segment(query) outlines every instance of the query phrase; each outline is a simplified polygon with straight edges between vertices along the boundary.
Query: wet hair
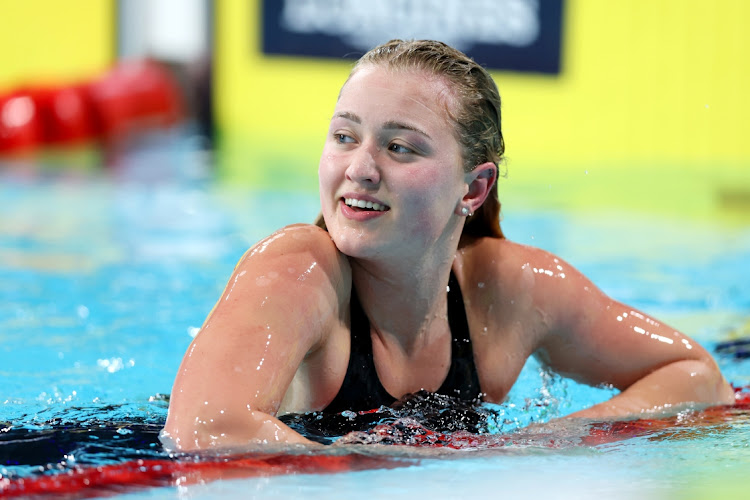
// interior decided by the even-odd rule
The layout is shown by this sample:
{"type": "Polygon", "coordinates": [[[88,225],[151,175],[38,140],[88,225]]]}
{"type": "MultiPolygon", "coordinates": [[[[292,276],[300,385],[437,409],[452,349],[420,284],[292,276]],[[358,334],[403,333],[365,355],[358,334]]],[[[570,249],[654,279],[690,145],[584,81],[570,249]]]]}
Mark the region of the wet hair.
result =
{"type": "MultiPolygon", "coordinates": [[[[447,111],[455,126],[456,137],[461,146],[465,172],[470,172],[477,166],[488,161],[494,163],[497,169],[494,176],[497,180],[504,157],[505,147],[501,127],[501,101],[497,87],[489,72],[463,53],[439,41],[425,40],[391,40],[369,51],[358,60],[350,75],[350,79],[362,66],[379,66],[394,70],[416,70],[425,72],[444,79],[453,93],[447,111]]],[[[478,210],[467,218],[461,236],[504,238],[500,226],[500,202],[498,197],[497,182],[495,182],[486,200],[478,210]]],[[[325,228],[322,213],[315,222],[319,226],[325,228]]]]}

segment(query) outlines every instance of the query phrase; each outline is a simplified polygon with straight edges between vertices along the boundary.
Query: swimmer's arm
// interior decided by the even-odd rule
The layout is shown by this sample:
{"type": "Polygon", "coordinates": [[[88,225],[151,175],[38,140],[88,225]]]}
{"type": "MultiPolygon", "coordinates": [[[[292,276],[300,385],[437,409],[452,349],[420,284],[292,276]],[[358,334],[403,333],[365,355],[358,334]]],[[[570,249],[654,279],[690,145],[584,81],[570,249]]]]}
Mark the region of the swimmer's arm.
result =
{"type": "MultiPolygon", "coordinates": [[[[209,425],[204,421],[193,424],[182,422],[180,417],[170,417],[160,436],[165,448],[173,452],[186,452],[212,449],[216,450],[245,451],[257,448],[278,445],[295,445],[318,446],[318,444],[307,439],[287,426],[275,417],[265,412],[247,409],[247,411],[228,411],[226,416],[215,420],[209,425]]],[[[170,409],[170,415],[175,413],[170,409]]]]}
{"type": "Polygon", "coordinates": [[[633,383],[611,399],[567,416],[573,418],[581,418],[602,419],[640,415],[647,413],[669,412],[681,409],[686,403],[704,407],[725,404],[732,404],[734,400],[734,392],[721,375],[713,362],[705,360],[682,360],[672,362],[657,369],[633,383]]]}
{"type": "Polygon", "coordinates": [[[222,296],[187,351],[177,375],[171,396],[169,412],[162,438],[168,448],[180,451],[207,449],[239,449],[271,443],[314,444],[285,425],[274,416],[292,380],[305,357],[324,341],[324,333],[337,314],[336,294],[340,278],[336,252],[324,247],[333,243],[318,228],[287,228],[263,241],[250,250],[236,268],[222,296]]]}
{"type": "Polygon", "coordinates": [[[675,329],[635,309],[612,299],[602,292],[578,271],[559,259],[538,266],[555,270],[558,276],[539,275],[535,293],[548,328],[537,354],[538,358],[563,375],[591,385],[610,385],[622,391],[610,400],[570,415],[574,417],[598,418],[619,417],[663,410],[690,403],[705,406],[721,404],[731,404],[734,400],[733,390],[725,380],[712,357],[699,344],[675,329]]]}

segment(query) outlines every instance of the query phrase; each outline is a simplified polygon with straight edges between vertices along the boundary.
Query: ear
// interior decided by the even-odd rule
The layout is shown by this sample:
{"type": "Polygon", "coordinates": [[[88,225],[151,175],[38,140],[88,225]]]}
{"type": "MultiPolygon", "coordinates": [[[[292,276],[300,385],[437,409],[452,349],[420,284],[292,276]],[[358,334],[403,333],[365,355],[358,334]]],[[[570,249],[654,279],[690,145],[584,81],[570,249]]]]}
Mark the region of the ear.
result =
{"type": "Polygon", "coordinates": [[[497,174],[497,166],[491,162],[487,162],[477,166],[471,171],[466,173],[465,177],[468,189],[461,201],[460,208],[467,207],[470,214],[478,210],[489,194],[496,180],[497,174]]]}

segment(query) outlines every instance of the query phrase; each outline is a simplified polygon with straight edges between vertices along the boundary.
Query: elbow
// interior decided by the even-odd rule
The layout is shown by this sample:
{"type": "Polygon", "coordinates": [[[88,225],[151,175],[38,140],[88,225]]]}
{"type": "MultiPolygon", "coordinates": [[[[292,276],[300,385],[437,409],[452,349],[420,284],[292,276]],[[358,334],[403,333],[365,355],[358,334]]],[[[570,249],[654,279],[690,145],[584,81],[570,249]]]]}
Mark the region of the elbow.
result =
{"type": "Polygon", "coordinates": [[[715,361],[710,356],[704,359],[692,360],[687,360],[676,362],[679,367],[679,370],[683,375],[685,385],[692,388],[694,402],[711,406],[716,405],[725,405],[734,404],[735,400],[735,394],[733,389],[723,376],[715,361]]]}
{"type": "Polygon", "coordinates": [[[169,453],[184,453],[200,451],[211,448],[211,440],[210,436],[217,431],[209,427],[206,422],[197,417],[193,419],[188,418],[184,415],[175,418],[170,412],[164,427],[159,434],[159,438],[165,451],[169,453]]]}
{"type": "MultiPolygon", "coordinates": [[[[164,427],[159,434],[159,438],[165,450],[170,453],[187,453],[224,447],[227,436],[236,436],[240,428],[233,426],[224,419],[185,414],[174,416],[170,413],[164,427]]],[[[245,429],[248,440],[253,436],[245,429]]]]}
{"type": "Polygon", "coordinates": [[[186,415],[168,416],[167,421],[159,436],[165,450],[170,453],[186,453],[207,450],[247,451],[267,445],[272,442],[284,442],[286,435],[283,424],[267,413],[249,410],[239,415],[233,415],[226,411],[220,411],[209,416],[190,416],[186,415]]]}

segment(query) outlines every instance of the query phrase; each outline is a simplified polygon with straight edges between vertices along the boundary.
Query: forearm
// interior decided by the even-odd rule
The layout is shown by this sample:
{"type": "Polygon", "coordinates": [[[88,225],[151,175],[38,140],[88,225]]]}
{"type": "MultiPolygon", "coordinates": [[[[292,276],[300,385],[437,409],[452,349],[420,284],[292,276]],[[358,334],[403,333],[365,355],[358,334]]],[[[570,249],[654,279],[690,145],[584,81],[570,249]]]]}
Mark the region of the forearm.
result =
{"type": "Polygon", "coordinates": [[[689,403],[706,406],[734,403],[734,393],[731,387],[725,380],[713,362],[700,360],[681,360],[660,368],[632,384],[622,392],[609,400],[584,410],[573,413],[567,417],[602,419],[637,415],[647,412],[658,412],[689,403]]]}
{"type": "Polygon", "coordinates": [[[250,410],[242,415],[241,419],[234,419],[222,413],[212,418],[183,418],[170,416],[160,437],[166,449],[170,451],[186,452],[212,449],[245,450],[249,448],[266,447],[270,445],[296,445],[319,446],[293,430],[275,417],[263,412],[250,410]]]}

